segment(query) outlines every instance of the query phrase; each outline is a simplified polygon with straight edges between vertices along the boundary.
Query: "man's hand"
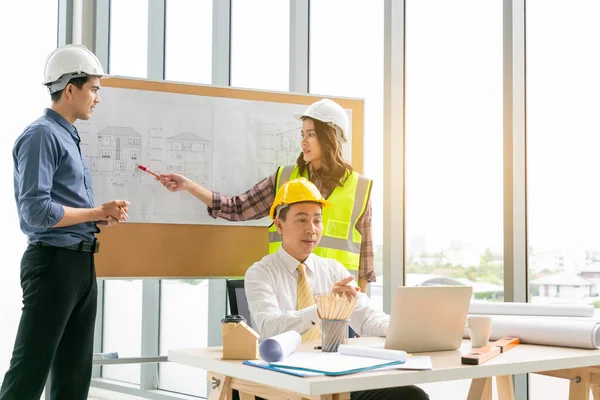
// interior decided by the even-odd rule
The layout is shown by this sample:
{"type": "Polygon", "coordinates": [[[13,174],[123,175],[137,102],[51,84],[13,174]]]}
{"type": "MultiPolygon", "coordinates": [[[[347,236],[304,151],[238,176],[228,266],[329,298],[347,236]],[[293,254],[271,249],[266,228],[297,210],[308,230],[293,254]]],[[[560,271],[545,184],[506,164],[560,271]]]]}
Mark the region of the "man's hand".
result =
{"type": "Polygon", "coordinates": [[[122,221],[127,219],[127,214],[128,210],[129,202],[125,200],[115,200],[105,203],[99,208],[95,209],[97,216],[96,221],[106,221],[108,222],[111,217],[118,222],[122,221]]]}
{"type": "Polygon", "coordinates": [[[169,173],[167,174],[163,174],[159,175],[159,179],[162,185],[170,191],[174,192],[186,190],[190,187],[190,180],[184,176],[174,173],[169,173]]]}
{"type": "Polygon", "coordinates": [[[119,223],[120,222],[111,216],[110,216],[105,220],[96,221],[96,224],[105,227],[109,227],[115,225],[119,223]]]}
{"type": "Polygon", "coordinates": [[[338,282],[334,285],[332,289],[332,293],[345,294],[348,298],[350,300],[357,295],[358,291],[359,293],[361,288],[349,285],[350,282],[354,280],[354,276],[348,276],[348,277],[338,282]]]}

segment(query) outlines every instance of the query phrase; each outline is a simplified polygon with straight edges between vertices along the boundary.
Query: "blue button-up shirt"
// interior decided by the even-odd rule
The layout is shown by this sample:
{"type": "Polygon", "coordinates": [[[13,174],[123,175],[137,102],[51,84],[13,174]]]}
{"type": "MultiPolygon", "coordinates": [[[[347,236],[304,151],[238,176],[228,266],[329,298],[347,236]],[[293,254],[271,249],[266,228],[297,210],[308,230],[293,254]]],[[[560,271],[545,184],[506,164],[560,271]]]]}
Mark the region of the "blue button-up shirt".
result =
{"type": "Polygon", "coordinates": [[[64,216],[63,206],[75,208],[93,208],[93,198],[90,168],[79,147],[80,138],[75,127],[59,114],[51,109],[46,109],[43,116],[28,126],[17,139],[13,149],[15,198],[22,231],[27,235],[29,243],[43,242],[56,246],[67,246],[84,241],[93,241],[99,229],[93,221],[65,227],[53,228],[64,216]]]}

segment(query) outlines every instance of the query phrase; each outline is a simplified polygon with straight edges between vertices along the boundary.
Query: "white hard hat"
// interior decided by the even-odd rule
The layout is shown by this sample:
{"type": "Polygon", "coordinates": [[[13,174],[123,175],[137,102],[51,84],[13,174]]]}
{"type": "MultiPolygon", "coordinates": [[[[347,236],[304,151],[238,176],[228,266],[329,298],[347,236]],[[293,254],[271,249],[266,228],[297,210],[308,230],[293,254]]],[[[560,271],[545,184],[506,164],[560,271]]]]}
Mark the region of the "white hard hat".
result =
{"type": "Polygon", "coordinates": [[[43,84],[47,86],[50,92],[53,93],[64,89],[70,80],[74,78],[88,76],[96,76],[100,77],[105,75],[101,64],[97,57],[85,46],[74,44],[69,44],[57,48],[48,56],[45,66],[43,84]]]}
{"type": "Polygon", "coordinates": [[[347,136],[349,128],[349,120],[346,111],[337,103],[329,99],[323,99],[310,105],[304,113],[294,115],[295,118],[301,120],[307,117],[313,119],[318,120],[334,128],[339,142],[343,144],[347,142],[348,138],[347,136]]]}

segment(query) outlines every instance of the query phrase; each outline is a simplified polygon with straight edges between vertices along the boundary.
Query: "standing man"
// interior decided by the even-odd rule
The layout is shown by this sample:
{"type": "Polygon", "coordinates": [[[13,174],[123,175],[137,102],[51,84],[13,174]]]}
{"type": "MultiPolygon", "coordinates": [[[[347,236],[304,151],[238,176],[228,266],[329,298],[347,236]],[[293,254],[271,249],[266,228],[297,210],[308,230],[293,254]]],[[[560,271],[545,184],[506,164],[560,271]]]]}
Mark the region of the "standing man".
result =
{"type": "Polygon", "coordinates": [[[0,400],[39,400],[49,373],[51,370],[51,399],[87,400],[91,376],[94,329],[97,301],[97,289],[93,255],[100,249],[94,234],[99,232],[98,226],[109,226],[126,219],[129,201],[115,200],[94,208],[90,169],[80,147],[80,138],[74,124],[77,119],[88,120],[99,101],[100,78],[104,73],[98,58],[83,45],[65,45],[53,51],[46,60],[44,84],[48,87],[52,101],[51,108],[44,110],[44,115],[28,126],[17,139],[13,148],[15,198],[22,231],[27,235],[29,244],[21,260],[21,284],[23,292],[23,309],[10,365],[0,390],[0,400]]]}

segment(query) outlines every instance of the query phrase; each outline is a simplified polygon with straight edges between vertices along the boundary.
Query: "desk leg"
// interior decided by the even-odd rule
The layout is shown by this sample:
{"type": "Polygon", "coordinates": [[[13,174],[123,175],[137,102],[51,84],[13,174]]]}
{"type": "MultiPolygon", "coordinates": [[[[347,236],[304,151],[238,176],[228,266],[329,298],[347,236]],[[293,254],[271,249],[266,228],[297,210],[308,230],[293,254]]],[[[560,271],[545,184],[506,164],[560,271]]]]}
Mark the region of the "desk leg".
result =
{"type": "Polygon", "coordinates": [[[591,387],[593,398],[595,400],[600,400],[600,384],[592,384],[591,387]]]}
{"type": "Polygon", "coordinates": [[[485,378],[473,379],[470,388],[467,400],[492,400],[492,377],[485,378]]]}
{"type": "Polygon", "coordinates": [[[207,372],[207,379],[211,384],[211,390],[209,396],[209,400],[232,400],[231,378],[230,377],[212,373],[213,372],[207,372]]]}
{"type": "Polygon", "coordinates": [[[513,379],[512,375],[507,375],[505,376],[496,376],[496,380],[498,395],[498,400],[515,400],[514,394],[513,379]]]}
{"type": "Polygon", "coordinates": [[[595,388],[600,381],[600,367],[585,367],[583,368],[578,368],[559,370],[535,372],[538,374],[561,378],[570,380],[569,395],[569,400],[590,400],[590,387],[594,390],[594,400],[600,398],[600,393],[595,388]]]}
{"type": "Polygon", "coordinates": [[[569,396],[569,400],[590,400],[590,379],[589,374],[581,377],[579,383],[575,380],[570,380],[569,396]]]}

